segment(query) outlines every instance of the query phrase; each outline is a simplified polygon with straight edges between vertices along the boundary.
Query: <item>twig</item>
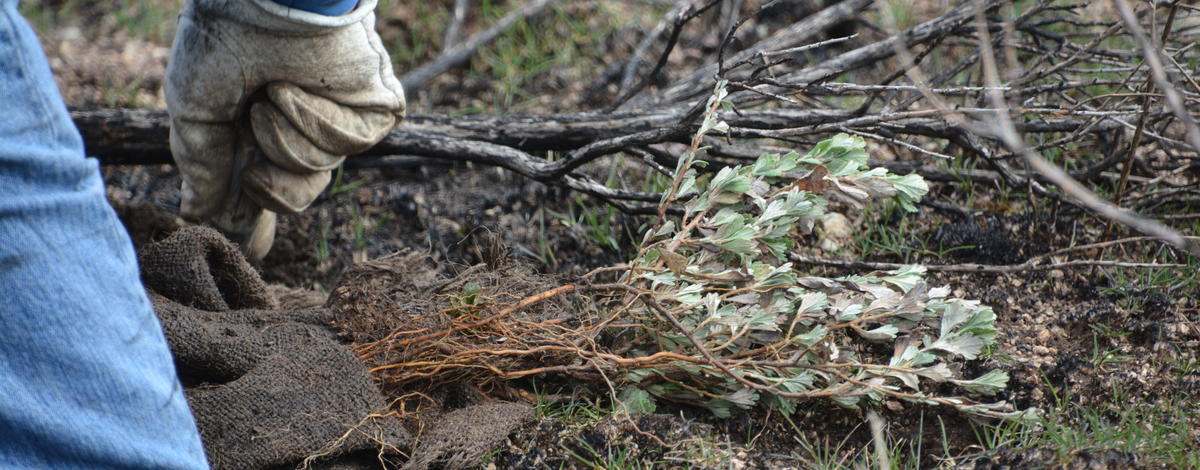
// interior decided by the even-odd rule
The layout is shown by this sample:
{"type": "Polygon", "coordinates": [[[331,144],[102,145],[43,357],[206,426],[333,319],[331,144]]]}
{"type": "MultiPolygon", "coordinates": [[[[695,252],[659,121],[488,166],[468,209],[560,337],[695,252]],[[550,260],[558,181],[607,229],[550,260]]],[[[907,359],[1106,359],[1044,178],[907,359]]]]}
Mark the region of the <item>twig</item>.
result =
{"type": "Polygon", "coordinates": [[[679,0],[661,19],[650,32],[645,35],[637,45],[630,57],[626,61],[623,68],[617,92],[623,96],[632,86],[637,73],[641,66],[643,57],[653,45],[682,15],[685,9],[689,7],[694,0],[679,0]]]}
{"type": "MultiPolygon", "coordinates": [[[[1028,148],[1023,139],[1019,137],[1007,110],[1008,106],[1002,92],[992,91],[987,94],[995,108],[1003,111],[994,113],[998,122],[990,130],[1014,153],[1022,155],[1030,165],[1084,205],[1098,214],[1141,232],[1158,238],[1186,252],[1200,257],[1200,245],[1191,243],[1179,233],[1169,227],[1120,208],[1098,197],[1091,191],[1069,176],[1062,170],[1028,148]]],[[[989,87],[999,87],[999,75],[986,28],[977,28],[981,37],[979,41],[984,68],[984,76],[989,87]]],[[[984,9],[983,0],[975,0],[977,21],[981,24],[986,24],[983,15],[984,9]]]]}
{"type": "MultiPolygon", "coordinates": [[[[785,49],[806,43],[835,24],[851,19],[861,10],[872,3],[872,0],[845,0],[836,3],[784,29],[730,57],[729,62],[736,63],[756,56],[760,51],[785,49]]],[[[675,82],[652,96],[644,97],[632,103],[633,107],[647,108],[657,104],[673,104],[692,99],[710,91],[711,81],[719,70],[719,63],[714,62],[697,69],[686,77],[675,82]]],[[[733,80],[738,77],[725,77],[733,80]]]]}
{"type": "Polygon", "coordinates": [[[636,86],[629,89],[621,89],[620,94],[616,100],[605,108],[604,112],[609,113],[617,109],[629,99],[641,92],[658,73],[666,63],[671,52],[674,48],[678,40],[683,27],[688,22],[721,2],[721,0],[711,0],[697,8],[693,8],[690,0],[686,8],[682,10],[673,23],[673,30],[664,49],[655,65],[650,72],[643,76],[636,86]]]}
{"type": "Polygon", "coordinates": [[[406,90],[415,90],[439,75],[455,67],[466,63],[481,47],[494,41],[519,21],[526,20],[539,15],[545,11],[555,0],[532,0],[523,6],[510,12],[495,24],[485,30],[471,36],[460,43],[444,51],[435,59],[407,73],[400,78],[401,82],[406,90]]]}
{"type": "Polygon", "coordinates": [[[1156,85],[1165,96],[1167,103],[1180,121],[1185,125],[1187,138],[1194,151],[1200,152],[1200,128],[1185,106],[1183,99],[1167,77],[1159,51],[1150,41],[1125,0],[1113,0],[1122,19],[1125,23],[1126,27],[1140,45],[1146,62],[1150,68],[1153,80],[1156,85]]]}
{"type": "MultiPolygon", "coordinates": [[[[1186,267],[1186,264],[1143,263],[1101,260],[1073,260],[1043,264],[1038,264],[1033,260],[1024,263],[1012,265],[990,265],[969,263],[941,265],[922,265],[930,271],[947,272],[1008,273],[1034,271],[1041,271],[1079,267],[1101,266],[1146,269],[1178,269],[1186,267]]],[[[793,253],[788,256],[792,262],[852,269],[879,270],[893,270],[903,268],[906,264],[880,262],[848,261],[814,258],[793,253]]]]}
{"type": "Polygon", "coordinates": [[[470,0],[455,0],[450,23],[447,27],[443,39],[441,53],[445,53],[455,45],[457,44],[461,27],[465,19],[467,10],[470,0]]]}

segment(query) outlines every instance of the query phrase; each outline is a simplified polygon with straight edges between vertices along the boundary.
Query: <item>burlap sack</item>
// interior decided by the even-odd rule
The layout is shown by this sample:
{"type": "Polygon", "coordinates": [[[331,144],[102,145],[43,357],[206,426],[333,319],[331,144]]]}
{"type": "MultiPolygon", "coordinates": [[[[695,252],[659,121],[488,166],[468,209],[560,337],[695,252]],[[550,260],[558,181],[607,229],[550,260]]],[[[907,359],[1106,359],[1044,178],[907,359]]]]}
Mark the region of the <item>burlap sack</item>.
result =
{"type": "Polygon", "coordinates": [[[396,419],[370,417],[385,410],[387,404],[366,369],[325,325],[332,317],[328,309],[290,310],[268,310],[275,305],[259,275],[245,262],[237,248],[214,230],[200,227],[183,227],[165,239],[143,248],[141,257],[144,278],[174,354],[179,373],[214,469],[256,469],[295,465],[312,455],[335,457],[362,451],[404,450],[410,441],[407,433],[396,419]]]}
{"type": "Polygon", "coordinates": [[[533,408],[526,404],[500,402],[472,405],[443,414],[435,420],[430,430],[420,437],[419,442],[402,470],[423,470],[436,463],[439,468],[453,469],[468,468],[478,464],[481,459],[504,442],[509,433],[533,417],[533,408]]]}

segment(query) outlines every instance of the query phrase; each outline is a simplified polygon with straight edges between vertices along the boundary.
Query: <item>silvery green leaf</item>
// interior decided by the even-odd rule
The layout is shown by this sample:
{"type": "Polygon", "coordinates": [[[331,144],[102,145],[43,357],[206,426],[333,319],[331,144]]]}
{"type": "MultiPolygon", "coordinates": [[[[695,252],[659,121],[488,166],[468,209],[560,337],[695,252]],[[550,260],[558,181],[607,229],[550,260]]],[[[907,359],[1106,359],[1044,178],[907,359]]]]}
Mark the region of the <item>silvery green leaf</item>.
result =
{"type": "Polygon", "coordinates": [[[882,278],[883,281],[894,285],[900,288],[902,292],[907,292],[921,281],[927,270],[923,265],[906,265],[894,271],[891,271],[892,275],[882,278]]]}
{"type": "Polygon", "coordinates": [[[792,337],[794,341],[805,346],[811,346],[825,338],[829,331],[822,325],[817,325],[807,332],[792,337]]]}
{"type": "Polygon", "coordinates": [[[784,288],[790,286],[795,285],[795,271],[792,267],[791,263],[789,262],[782,264],[780,269],[770,275],[761,283],[761,287],[766,288],[784,288]]]}
{"type": "Polygon", "coordinates": [[[894,175],[888,175],[884,177],[894,186],[898,193],[896,199],[903,209],[909,212],[916,212],[915,202],[919,201],[929,190],[928,186],[922,177],[914,173],[902,176],[894,175]]]}
{"type": "Polygon", "coordinates": [[[761,242],[769,253],[777,259],[784,259],[786,253],[790,251],[793,247],[791,240],[784,238],[778,238],[774,239],[769,239],[761,240],[761,242]]]}
{"type": "Polygon", "coordinates": [[[702,299],[701,295],[705,286],[698,284],[689,284],[684,287],[675,293],[676,300],[683,306],[694,306],[702,304],[702,299]]]}
{"type": "Polygon", "coordinates": [[[752,329],[762,331],[778,331],[779,327],[775,320],[776,319],[776,315],[760,308],[754,310],[754,312],[747,320],[748,326],[752,329]]]}
{"type": "Polygon", "coordinates": [[[870,198],[876,200],[891,198],[899,194],[894,185],[884,178],[876,176],[872,176],[867,173],[863,173],[855,176],[853,180],[856,187],[868,193],[870,198]]]}
{"type": "Polygon", "coordinates": [[[845,176],[857,172],[867,164],[868,156],[865,151],[865,141],[860,137],[840,133],[817,144],[801,161],[812,164],[825,165],[834,177],[845,176]]]}
{"type": "Polygon", "coordinates": [[[726,300],[733,303],[744,304],[753,304],[758,303],[761,299],[761,293],[750,291],[727,298],[726,300]]]}
{"type": "Polygon", "coordinates": [[[660,237],[668,235],[675,231],[675,224],[674,220],[667,220],[654,234],[655,237],[660,237]]]}
{"type": "Polygon", "coordinates": [[[809,372],[802,369],[795,369],[795,375],[780,382],[779,387],[786,392],[795,393],[805,392],[811,389],[814,383],[814,376],[809,372]]]}
{"type": "Polygon", "coordinates": [[[690,168],[684,175],[683,179],[681,180],[677,195],[680,196],[684,196],[703,189],[697,185],[696,175],[697,175],[696,171],[690,168]]]}
{"type": "Polygon", "coordinates": [[[835,395],[830,397],[830,400],[836,404],[845,408],[854,409],[859,409],[858,405],[862,397],[858,395],[852,395],[848,396],[844,395],[835,395]]]}
{"type": "Polygon", "coordinates": [[[913,390],[919,390],[919,378],[915,373],[901,370],[890,370],[884,375],[899,379],[903,384],[913,390]]]}
{"type": "Polygon", "coordinates": [[[948,302],[937,304],[940,308],[941,312],[941,320],[939,336],[947,336],[961,324],[967,320],[970,313],[964,304],[960,301],[956,299],[948,302]]]}
{"type": "Polygon", "coordinates": [[[759,394],[758,392],[747,387],[748,388],[742,388],[733,394],[725,396],[725,399],[741,408],[746,409],[753,407],[758,400],[759,394]]]}
{"type": "Polygon", "coordinates": [[[713,205],[707,194],[703,194],[696,197],[687,204],[685,211],[688,216],[708,209],[713,205]]]}
{"type": "Polygon", "coordinates": [[[645,378],[651,375],[654,375],[654,371],[650,369],[634,369],[629,371],[626,375],[627,379],[634,383],[639,383],[645,378]]]}
{"type": "Polygon", "coordinates": [[[662,284],[663,285],[673,285],[677,280],[676,276],[671,271],[666,271],[661,273],[647,274],[643,274],[643,277],[651,281],[652,283],[652,287],[662,284]]]}
{"type": "Polygon", "coordinates": [[[732,408],[731,403],[725,400],[717,399],[707,400],[703,405],[716,417],[719,418],[729,418],[732,414],[732,408]]]}
{"type": "Polygon", "coordinates": [[[719,209],[709,220],[709,224],[718,228],[733,224],[744,224],[747,216],[735,210],[728,208],[719,209]]]}
{"type": "Polygon", "coordinates": [[[952,371],[947,367],[945,363],[939,363],[932,366],[916,369],[913,371],[917,374],[937,382],[945,382],[953,377],[952,371]]]}
{"type": "Polygon", "coordinates": [[[963,303],[973,310],[969,319],[960,326],[961,330],[979,337],[983,340],[985,345],[990,344],[993,340],[996,333],[995,324],[994,324],[996,317],[993,310],[990,307],[978,305],[978,301],[968,301],[964,300],[963,303]]]}
{"type": "Polygon", "coordinates": [[[945,297],[949,295],[951,291],[948,285],[935,288],[931,289],[928,293],[928,297],[932,299],[940,299],[945,297]]]}
{"type": "Polygon", "coordinates": [[[797,162],[799,156],[793,151],[783,155],[775,154],[764,154],[758,158],[752,168],[752,174],[759,176],[764,176],[777,177],[796,168],[797,162]]]}
{"type": "Polygon", "coordinates": [[[923,351],[918,353],[912,361],[912,366],[920,366],[932,363],[938,359],[937,355],[927,352],[923,351]]]}
{"type": "Polygon", "coordinates": [[[839,179],[831,179],[832,183],[830,195],[835,196],[841,195],[840,199],[857,207],[862,207],[862,203],[868,200],[871,196],[867,192],[853,184],[839,179]]]}
{"type": "Polygon", "coordinates": [[[655,401],[649,393],[639,388],[630,386],[623,389],[618,399],[621,407],[624,411],[630,415],[645,414],[653,413],[656,409],[655,401]]]}
{"type": "Polygon", "coordinates": [[[966,359],[971,360],[975,359],[984,346],[983,342],[980,338],[973,335],[966,334],[962,335],[945,336],[940,338],[928,346],[928,349],[938,350],[960,355],[966,359]]]}
{"type": "Polygon", "coordinates": [[[852,303],[848,299],[841,302],[835,302],[834,306],[834,310],[838,312],[835,318],[839,321],[848,321],[856,319],[861,315],[863,307],[862,303],[852,303]]]}
{"type": "Polygon", "coordinates": [[[962,387],[969,392],[974,393],[988,395],[993,395],[1006,387],[1009,377],[1004,371],[998,370],[992,370],[977,378],[972,380],[957,380],[953,382],[962,387]]]}
{"type": "Polygon", "coordinates": [[[880,341],[894,339],[899,330],[894,325],[885,325],[869,330],[858,331],[859,335],[869,340],[880,341]]]}
{"type": "Polygon", "coordinates": [[[705,309],[709,317],[716,315],[722,304],[719,295],[715,293],[710,293],[705,295],[703,301],[705,309]]]}
{"type": "Polygon", "coordinates": [[[709,190],[714,193],[721,192],[730,192],[738,194],[742,194],[749,190],[751,183],[749,178],[739,174],[734,167],[724,167],[712,179],[709,184],[709,190]]]}
{"type": "Polygon", "coordinates": [[[777,200],[770,201],[765,209],[764,208],[758,218],[759,223],[763,223],[782,216],[786,215],[788,212],[786,208],[787,202],[784,200],[775,199],[777,200]]]}
{"type": "Polygon", "coordinates": [[[889,361],[889,366],[898,366],[902,365],[906,362],[911,360],[915,357],[919,350],[917,346],[917,340],[910,337],[905,337],[895,344],[893,357],[889,361]]]}
{"type": "Polygon", "coordinates": [[[797,407],[797,403],[795,401],[775,395],[768,395],[765,402],[769,408],[780,412],[785,416],[791,416],[795,411],[797,407]]]}
{"type": "Polygon", "coordinates": [[[810,291],[800,296],[800,304],[797,310],[797,314],[806,314],[824,310],[824,309],[828,308],[828,298],[825,293],[817,291],[810,291]]]}
{"type": "Polygon", "coordinates": [[[758,176],[777,176],[782,173],[776,169],[779,166],[780,154],[761,154],[756,160],[752,167],[751,174],[758,176]]]}
{"type": "Polygon", "coordinates": [[[826,278],[814,277],[801,277],[796,280],[797,284],[805,288],[836,292],[841,290],[841,284],[834,280],[826,278]]]}

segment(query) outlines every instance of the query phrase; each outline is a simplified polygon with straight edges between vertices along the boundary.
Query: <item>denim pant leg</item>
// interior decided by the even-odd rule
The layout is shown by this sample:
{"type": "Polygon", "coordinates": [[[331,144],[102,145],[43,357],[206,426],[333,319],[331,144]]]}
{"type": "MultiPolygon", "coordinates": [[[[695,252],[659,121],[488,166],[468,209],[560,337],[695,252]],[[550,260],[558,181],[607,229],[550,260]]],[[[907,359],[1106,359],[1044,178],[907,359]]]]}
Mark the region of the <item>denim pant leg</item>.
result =
{"type": "Polygon", "coordinates": [[[81,138],[71,122],[34,33],[18,14],[15,0],[0,0],[0,468],[96,469],[101,468],[158,469],[202,469],[208,467],[196,426],[183,394],[161,328],[142,287],[131,242],[106,200],[97,162],[84,157],[81,138]]]}

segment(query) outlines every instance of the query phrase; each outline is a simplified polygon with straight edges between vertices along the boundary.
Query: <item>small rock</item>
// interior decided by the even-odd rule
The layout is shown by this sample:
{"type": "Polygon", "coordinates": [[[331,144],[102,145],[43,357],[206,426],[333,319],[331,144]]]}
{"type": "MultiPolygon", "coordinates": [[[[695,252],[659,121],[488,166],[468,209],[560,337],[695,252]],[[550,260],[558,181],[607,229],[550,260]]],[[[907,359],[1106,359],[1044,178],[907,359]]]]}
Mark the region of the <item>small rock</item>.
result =
{"type": "Polygon", "coordinates": [[[837,212],[829,212],[822,216],[820,220],[820,225],[817,231],[818,236],[820,240],[820,247],[826,251],[837,251],[846,244],[853,238],[854,232],[851,222],[845,215],[837,212]]]}
{"type": "Polygon", "coordinates": [[[369,188],[359,188],[355,193],[355,200],[360,204],[366,204],[372,201],[373,195],[373,191],[369,188]]]}

